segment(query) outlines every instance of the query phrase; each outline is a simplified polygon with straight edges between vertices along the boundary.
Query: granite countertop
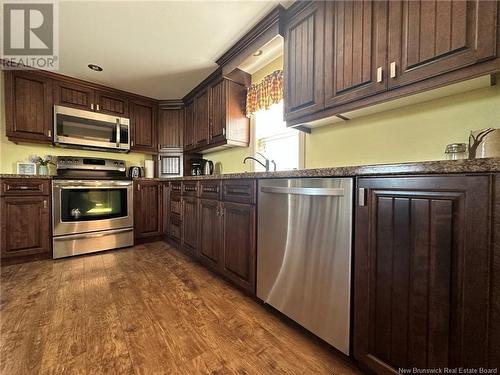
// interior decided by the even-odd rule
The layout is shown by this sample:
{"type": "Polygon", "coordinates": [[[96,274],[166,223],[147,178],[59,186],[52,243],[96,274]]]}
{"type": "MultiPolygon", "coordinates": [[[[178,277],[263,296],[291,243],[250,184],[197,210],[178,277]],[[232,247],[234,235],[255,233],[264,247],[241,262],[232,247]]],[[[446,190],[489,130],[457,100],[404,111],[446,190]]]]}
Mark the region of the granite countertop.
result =
{"type": "Polygon", "coordinates": [[[0,178],[14,178],[19,179],[17,178],[28,179],[52,179],[53,176],[49,175],[31,175],[13,174],[0,174],[0,178]]]}
{"type": "MultiPolygon", "coordinates": [[[[307,169],[287,171],[267,172],[250,172],[207,175],[205,176],[190,176],[166,178],[138,178],[138,180],[166,181],[181,180],[231,179],[252,178],[256,179],[275,178],[318,177],[346,177],[365,176],[388,175],[437,174],[472,173],[483,173],[500,172],[500,158],[489,158],[485,159],[445,161],[437,161],[402,163],[336,167],[307,169]]],[[[0,178],[32,178],[51,179],[53,176],[32,176],[12,174],[0,174],[0,178]]]]}
{"type": "Polygon", "coordinates": [[[193,180],[216,179],[230,179],[253,178],[257,179],[276,178],[317,177],[346,177],[365,176],[388,175],[437,174],[472,173],[483,173],[500,172],[500,158],[490,158],[486,159],[465,160],[443,161],[437,161],[406,163],[369,165],[339,167],[319,168],[286,171],[268,172],[251,172],[222,174],[216,175],[175,177],[164,179],[155,178],[150,180],[170,181],[175,180],[193,180]]]}

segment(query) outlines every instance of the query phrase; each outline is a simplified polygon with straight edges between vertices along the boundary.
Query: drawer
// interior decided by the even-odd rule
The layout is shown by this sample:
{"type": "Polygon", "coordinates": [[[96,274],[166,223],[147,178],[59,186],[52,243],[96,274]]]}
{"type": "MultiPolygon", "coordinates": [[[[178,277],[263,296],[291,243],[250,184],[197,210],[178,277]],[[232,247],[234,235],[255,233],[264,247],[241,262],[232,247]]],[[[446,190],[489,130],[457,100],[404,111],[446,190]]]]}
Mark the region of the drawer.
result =
{"type": "Polygon", "coordinates": [[[181,193],[182,189],[182,181],[171,181],[170,184],[170,188],[172,192],[176,192],[181,193]]]}
{"type": "Polygon", "coordinates": [[[198,196],[198,181],[184,181],[182,184],[182,195],[185,196],[194,196],[194,197],[198,196]]]}
{"type": "Polygon", "coordinates": [[[256,181],[251,179],[241,179],[237,180],[225,180],[221,183],[223,188],[222,195],[223,201],[233,202],[238,203],[255,204],[256,200],[256,181]]]}
{"type": "Polygon", "coordinates": [[[171,218],[170,223],[170,230],[168,234],[169,236],[170,237],[176,241],[180,242],[181,240],[181,233],[182,229],[181,221],[171,218]]]}
{"type": "Polygon", "coordinates": [[[202,180],[200,183],[200,197],[203,198],[209,199],[220,200],[221,198],[221,181],[219,180],[202,180]]]}
{"type": "Polygon", "coordinates": [[[2,180],[2,184],[1,195],[7,195],[11,196],[18,195],[49,195],[50,191],[50,180],[46,179],[33,179],[23,178],[21,179],[6,179],[2,180]]]}
{"type": "Polygon", "coordinates": [[[181,204],[181,197],[180,193],[174,192],[172,192],[170,196],[170,213],[171,217],[175,217],[176,216],[180,221],[181,217],[181,213],[182,211],[181,204]]]}

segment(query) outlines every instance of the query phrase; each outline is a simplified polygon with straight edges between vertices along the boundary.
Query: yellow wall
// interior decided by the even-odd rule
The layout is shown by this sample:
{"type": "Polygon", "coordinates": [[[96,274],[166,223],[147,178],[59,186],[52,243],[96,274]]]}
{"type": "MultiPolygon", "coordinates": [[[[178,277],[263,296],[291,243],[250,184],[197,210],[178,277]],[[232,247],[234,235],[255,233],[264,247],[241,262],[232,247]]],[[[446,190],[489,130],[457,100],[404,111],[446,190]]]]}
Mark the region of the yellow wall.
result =
{"type": "MultiPolygon", "coordinates": [[[[99,157],[117,159],[121,159],[126,161],[127,166],[136,165],[144,166],[144,160],[152,157],[143,154],[135,153],[123,154],[107,152],[87,151],[55,147],[48,145],[41,145],[24,143],[15,145],[17,144],[9,141],[6,136],[5,106],[4,93],[4,73],[0,71],[0,173],[16,173],[16,163],[20,161],[28,161],[29,155],[37,155],[42,156],[46,155],[61,156],[70,155],[88,157],[99,157]]],[[[51,172],[54,173],[54,168],[51,166],[51,172]]]]}
{"type": "MultiPolygon", "coordinates": [[[[253,170],[253,163],[251,162],[245,165],[242,162],[246,156],[251,156],[251,151],[250,147],[237,147],[228,149],[204,154],[204,158],[211,160],[215,163],[220,163],[222,166],[222,173],[229,173],[248,172],[253,170]]],[[[267,75],[276,70],[283,68],[283,58],[280,56],[253,74],[251,78],[252,83],[258,83],[267,75]]],[[[253,129],[250,127],[250,134],[253,135],[253,129]]],[[[250,125],[252,128],[252,120],[250,125]]]]}
{"type": "Polygon", "coordinates": [[[489,127],[500,127],[500,86],[497,85],[409,106],[340,123],[327,125],[313,130],[311,134],[306,136],[306,147],[305,164],[307,168],[354,165],[419,161],[437,160],[444,159],[444,151],[446,144],[458,142],[467,143],[469,134],[471,130],[489,127]]]}

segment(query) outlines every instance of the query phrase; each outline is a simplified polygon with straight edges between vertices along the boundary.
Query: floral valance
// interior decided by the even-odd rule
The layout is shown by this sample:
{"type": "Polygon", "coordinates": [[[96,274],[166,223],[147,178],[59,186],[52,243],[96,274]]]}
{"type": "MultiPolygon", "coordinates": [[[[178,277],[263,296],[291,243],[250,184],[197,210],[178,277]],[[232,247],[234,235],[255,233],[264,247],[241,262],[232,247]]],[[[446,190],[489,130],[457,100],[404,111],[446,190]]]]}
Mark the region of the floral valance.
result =
{"type": "Polygon", "coordinates": [[[283,70],[277,70],[272,73],[264,77],[264,79],[259,83],[255,84],[248,88],[246,103],[246,115],[249,117],[256,112],[262,109],[268,109],[272,105],[280,102],[283,98],[283,70]]]}

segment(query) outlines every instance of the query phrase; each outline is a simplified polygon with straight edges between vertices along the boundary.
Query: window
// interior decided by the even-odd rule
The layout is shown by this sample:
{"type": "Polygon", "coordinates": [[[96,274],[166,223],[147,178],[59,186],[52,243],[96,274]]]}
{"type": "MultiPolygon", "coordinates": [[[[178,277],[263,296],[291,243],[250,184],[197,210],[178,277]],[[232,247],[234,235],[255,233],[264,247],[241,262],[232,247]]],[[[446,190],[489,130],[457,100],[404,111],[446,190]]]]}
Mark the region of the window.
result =
{"type": "MultiPolygon", "coordinates": [[[[270,160],[274,160],[278,170],[287,170],[298,169],[302,167],[303,141],[303,135],[300,131],[286,127],[286,123],[283,119],[283,100],[277,104],[273,104],[268,110],[261,109],[254,114],[254,157],[262,161],[264,160],[259,153],[263,155],[270,160]]],[[[260,165],[255,162],[255,171],[261,171],[266,170],[260,165]]],[[[271,171],[273,167],[271,163],[271,171]]]]}

